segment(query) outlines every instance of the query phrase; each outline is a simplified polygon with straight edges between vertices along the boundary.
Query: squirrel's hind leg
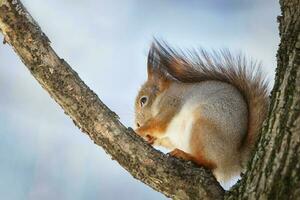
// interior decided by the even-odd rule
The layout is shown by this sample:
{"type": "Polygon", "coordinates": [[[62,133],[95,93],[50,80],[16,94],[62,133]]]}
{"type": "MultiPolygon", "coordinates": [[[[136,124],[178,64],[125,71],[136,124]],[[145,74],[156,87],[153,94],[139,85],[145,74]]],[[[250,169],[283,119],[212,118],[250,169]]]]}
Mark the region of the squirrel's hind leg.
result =
{"type": "Polygon", "coordinates": [[[170,155],[175,157],[181,159],[188,161],[191,161],[200,166],[204,167],[208,169],[213,169],[216,167],[212,163],[207,161],[204,159],[199,157],[199,154],[198,156],[194,156],[191,154],[185,152],[177,148],[168,153],[170,154],[170,155]]]}

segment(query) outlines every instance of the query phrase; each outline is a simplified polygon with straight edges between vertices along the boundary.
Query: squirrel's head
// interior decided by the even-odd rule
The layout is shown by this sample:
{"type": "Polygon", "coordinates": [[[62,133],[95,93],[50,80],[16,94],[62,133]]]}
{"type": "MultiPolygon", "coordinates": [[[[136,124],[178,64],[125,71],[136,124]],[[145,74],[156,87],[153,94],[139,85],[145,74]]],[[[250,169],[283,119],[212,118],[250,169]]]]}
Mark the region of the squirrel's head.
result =
{"type": "Polygon", "coordinates": [[[154,118],[155,112],[154,104],[156,99],[171,85],[172,79],[164,69],[158,61],[156,56],[154,46],[150,50],[148,55],[147,72],[148,77],[146,82],[142,86],[136,98],[135,103],[135,120],[136,132],[150,142],[150,141],[153,136],[151,133],[147,133],[147,131],[138,131],[142,129],[140,128],[145,128],[146,123],[147,123],[154,118]]]}

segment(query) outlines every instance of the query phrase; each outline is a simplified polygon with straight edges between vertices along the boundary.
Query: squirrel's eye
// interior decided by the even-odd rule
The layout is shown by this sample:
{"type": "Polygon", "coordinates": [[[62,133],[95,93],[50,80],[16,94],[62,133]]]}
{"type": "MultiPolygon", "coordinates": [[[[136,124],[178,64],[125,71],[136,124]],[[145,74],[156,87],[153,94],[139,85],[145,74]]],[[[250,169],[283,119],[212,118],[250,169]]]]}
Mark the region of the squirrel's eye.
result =
{"type": "Polygon", "coordinates": [[[144,96],[140,98],[140,106],[142,107],[146,105],[148,98],[149,97],[144,96]]]}

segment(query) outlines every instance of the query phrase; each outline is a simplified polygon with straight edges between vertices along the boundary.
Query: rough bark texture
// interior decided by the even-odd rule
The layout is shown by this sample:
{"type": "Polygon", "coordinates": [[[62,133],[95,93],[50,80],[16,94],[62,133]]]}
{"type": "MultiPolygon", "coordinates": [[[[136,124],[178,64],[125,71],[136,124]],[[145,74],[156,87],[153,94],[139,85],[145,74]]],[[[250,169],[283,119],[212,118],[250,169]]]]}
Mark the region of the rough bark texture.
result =
{"type": "MultiPolygon", "coordinates": [[[[136,178],[169,197],[176,199],[222,199],[224,194],[223,190],[207,170],[195,167],[193,164],[181,161],[158,152],[144,142],[129,128],[124,127],[118,120],[117,115],[108,109],[88,87],[81,81],[79,77],[64,60],[59,58],[50,46],[47,38],[36,23],[18,0],[0,0],[0,28],[7,42],[11,45],[35,78],[42,86],[73,120],[77,126],[91,138],[96,144],[101,146],[116,160],[136,178]]],[[[280,0],[282,16],[278,18],[280,26],[281,43],[277,54],[278,62],[275,85],[272,93],[269,117],[262,130],[262,134],[257,145],[256,151],[242,180],[230,191],[225,194],[225,199],[300,199],[300,54],[300,0],[280,0]]]]}
{"type": "Polygon", "coordinates": [[[268,119],[263,128],[261,137],[258,143],[257,148],[248,170],[242,181],[227,195],[228,199],[296,199],[300,199],[300,0],[281,0],[280,3],[282,12],[282,16],[278,17],[281,42],[277,55],[277,67],[275,84],[271,96],[271,102],[268,119]]]}
{"type": "Polygon", "coordinates": [[[0,0],[0,27],[7,43],[9,43],[20,57],[23,62],[41,85],[72,119],[76,125],[92,139],[96,144],[100,146],[136,178],[142,181],[156,190],[161,192],[167,196],[176,199],[221,199],[223,195],[224,191],[209,171],[202,168],[195,167],[193,164],[181,161],[157,151],[147,144],[140,138],[129,128],[124,127],[118,120],[118,116],[107,108],[93,92],[84,83],[79,77],[63,59],[59,58],[50,46],[50,42],[30,15],[18,0],[0,0]]]}

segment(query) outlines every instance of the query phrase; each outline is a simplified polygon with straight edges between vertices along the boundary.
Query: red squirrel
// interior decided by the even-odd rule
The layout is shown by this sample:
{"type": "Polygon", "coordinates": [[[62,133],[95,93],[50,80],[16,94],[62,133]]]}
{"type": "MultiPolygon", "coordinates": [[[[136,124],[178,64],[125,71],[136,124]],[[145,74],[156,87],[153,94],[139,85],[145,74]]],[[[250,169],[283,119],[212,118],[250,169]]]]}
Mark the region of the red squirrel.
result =
{"type": "Polygon", "coordinates": [[[165,43],[155,41],[149,50],[147,67],[148,79],[142,86],[136,98],[135,105],[135,115],[136,133],[144,138],[149,144],[161,146],[171,150],[170,154],[176,157],[194,162],[211,170],[220,183],[228,181],[235,176],[239,176],[249,158],[260,129],[267,113],[269,102],[268,98],[267,83],[259,68],[254,62],[247,63],[243,56],[234,56],[228,51],[209,53],[203,50],[185,53],[174,50],[165,43]]]}

